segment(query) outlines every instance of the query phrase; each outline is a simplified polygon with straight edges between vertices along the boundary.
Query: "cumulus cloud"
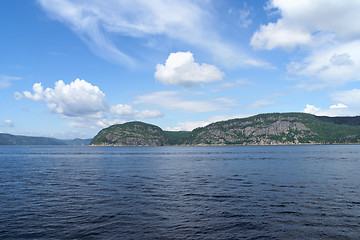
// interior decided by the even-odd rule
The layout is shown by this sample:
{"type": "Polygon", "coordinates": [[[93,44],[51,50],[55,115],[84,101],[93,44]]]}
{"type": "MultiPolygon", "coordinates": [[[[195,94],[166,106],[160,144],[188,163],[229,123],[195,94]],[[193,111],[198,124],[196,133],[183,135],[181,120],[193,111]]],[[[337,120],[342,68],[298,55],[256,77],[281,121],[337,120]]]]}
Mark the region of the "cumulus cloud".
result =
{"type": "Polygon", "coordinates": [[[253,35],[250,42],[255,49],[262,49],[271,50],[277,48],[282,48],[289,51],[298,46],[302,46],[309,54],[301,60],[292,62],[287,65],[288,73],[297,77],[300,82],[295,86],[309,90],[340,86],[348,82],[360,80],[360,29],[355,24],[360,16],[360,2],[357,0],[349,0],[345,2],[341,2],[334,0],[319,0],[315,1],[309,0],[270,0],[266,8],[273,15],[278,15],[278,20],[261,26],[253,35]]]}
{"type": "Polygon", "coordinates": [[[178,126],[172,127],[166,127],[165,130],[168,131],[191,131],[196,128],[201,127],[202,127],[206,126],[210,124],[210,122],[204,121],[195,121],[193,122],[190,121],[186,122],[181,122],[176,125],[178,126]]]}
{"type": "Polygon", "coordinates": [[[332,109],[340,109],[349,108],[347,106],[341,103],[335,105],[331,105],[330,108],[332,109]]]}
{"type": "Polygon", "coordinates": [[[107,110],[108,106],[105,99],[105,94],[96,86],[94,86],[84,80],[77,79],[69,84],[65,84],[62,80],[56,81],[54,89],[50,88],[44,89],[41,83],[37,83],[33,85],[33,93],[27,91],[23,91],[24,97],[36,101],[42,101],[47,103],[48,109],[52,112],[58,113],[65,117],[88,117],[97,118],[101,115],[100,113],[107,110]]]}
{"type": "Polygon", "coordinates": [[[307,113],[319,116],[332,116],[330,117],[337,116],[347,116],[356,115],[354,112],[350,111],[349,111],[347,106],[341,103],[340,103],[336,105],[332,105],[327,109],[323,109],[316,107],[313,105],[307,104],[305,109],[302,111],[305,113],[307,113]]]}
{"type": "Polygon", "coordinates": [[[125,122],[123,121],[118,119],[112,120],[114,121],[110,121],[107,119],[100,119],[96,121],[96,125],[102,128],[105,128],[115,124],[121,124],[125,122]]]}
{"type": "MultiPolygon", "coordinates": [[[[23,93],[26,98],[36,101],[42,100],[43,98],[43,87],[41,83],[35,83],[33,86],[33,93],[32,93],[28,91],[24,91],[23,93]]],[[[18,92],[14,93],[20,98],[20,96],[18,92]]]]}
{"type": "Polygon", "coordinates": [[[130,105],[124,104],[119,104],[115,106],[113,106],[111,107],[110,112],[114,114],[116,114],[122,117],[122,118],[130,120],[131,119],[145,119],[162,117],[163,115],[160,111],[156,110],[146,110],[140,111],[133,109],[130,105]]]}
{"type": "Polygon", "coordinates": [[[324,34],[334,36],[336,41],[351,41],[360,38],[360,30],[355,24],[358,20],[360,16],[360,2],[356,0],[349,0],[345,3],[334,0],[319,0],[315,1],[309,0],[295,0],[291,1],[285,0],[271,0],[266,8],[271,10],[276,9],[281,17],[274,23],[270,23],[266,25],[261,25],[260,29],[255,32],[251,40],[251,45],[256,48],[269,49],[273,49],[277,47],[281,47],[287,49],[292,48],[298,45],[307,45],[312,44],[316,41],[321,40],[324,34]]]}
{"type": "Polygon", "coordinates": [[[156,79],[163,83],[167,85],[181,85],[187,87],[195,86],[201,83],[204,83],[222,80],[223,74],[216,66],[203,63],[203,64],[195,63],[192,52],[181,52],[171,53],[163,66],[163,64],[157,64],[156,71],[154,75],[156,79]]]}
{"type": "Polygon", "coordinates": [[[314,106],[315,105],[306,104],[306,108],[302,111],[306,113],[310,113],[312,114],[316,112],[319,112],[321,109],[314,106]]]}
{"type": "Polygon", "coordinates": [[[190,93],[183,91],[162,91],[158,92],[155,92],[136,97],[135,103],[140,104],[149,104],[158,106],[166,109],[185,112],[208,112],[224,110],[232,106],[235,106],[236,104],[235,100],[230,98],[216,98],[209,100],[204,100],[190,99],[186,99],[192,96],[190,93]]]}
{"type": "Polygon", "coordinates": [[[106,126],[118,120],[110,121],[107,118],[107,113],[120,116],[123,119],[142,119],[163,117],[163,114],[157,110],[145,110],[139,111],[126,104],[120,104],[110,107],[105,98],[105,94],[97,87],[83,80],[77,79],[74,81],[66,84],[61,80],[57,81],[54,88],[44,88],[41,83],[34,83],[32,92],[28,91],[23,91],[23,93],[15,92],[15,98],[19,100],[24,97],[34,101],[41,101],[47,104],[49,112],[60,114],[61,118],[73,120],[69,124],[70,126],[80,128],[94,128],[94,124],[101,127],[106,126]]]}

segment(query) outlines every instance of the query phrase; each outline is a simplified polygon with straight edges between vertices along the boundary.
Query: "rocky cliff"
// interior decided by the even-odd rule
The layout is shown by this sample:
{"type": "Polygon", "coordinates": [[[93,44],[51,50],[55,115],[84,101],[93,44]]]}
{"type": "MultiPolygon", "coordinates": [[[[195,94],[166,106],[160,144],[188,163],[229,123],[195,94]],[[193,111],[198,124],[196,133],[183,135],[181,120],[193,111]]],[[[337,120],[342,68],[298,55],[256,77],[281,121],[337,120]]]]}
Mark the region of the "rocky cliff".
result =
{"type": "Polygon", "coordinates": [[[95,145],[157,146],[168,145],[253,145],[312,144],[360,143],[360,117],[318,117],[313,115],[302,113],[274,113],[270,114],[262,114],[247,118],[224,121],[214,123],[202,128],[198,128],[190,132],[172,132],[162,131],[160,128],[153,125],[137,122],[115,125],[100,131],[90,144],[95,145]]]}

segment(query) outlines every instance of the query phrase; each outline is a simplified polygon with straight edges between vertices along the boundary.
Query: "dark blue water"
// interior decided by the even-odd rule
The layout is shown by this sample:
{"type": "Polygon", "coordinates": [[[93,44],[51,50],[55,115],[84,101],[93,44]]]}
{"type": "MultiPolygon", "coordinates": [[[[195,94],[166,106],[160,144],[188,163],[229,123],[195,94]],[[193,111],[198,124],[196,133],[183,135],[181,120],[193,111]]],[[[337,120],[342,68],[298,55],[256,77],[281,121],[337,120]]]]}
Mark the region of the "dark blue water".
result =
{"type": "Polygon", "coordinates": [[[360,145],[345,145],[341,146],[271,146],[207,147],[76,147],[0,146],[0,239],[79,239],[83,238],[90,239],[360,239],[360,145]]]}

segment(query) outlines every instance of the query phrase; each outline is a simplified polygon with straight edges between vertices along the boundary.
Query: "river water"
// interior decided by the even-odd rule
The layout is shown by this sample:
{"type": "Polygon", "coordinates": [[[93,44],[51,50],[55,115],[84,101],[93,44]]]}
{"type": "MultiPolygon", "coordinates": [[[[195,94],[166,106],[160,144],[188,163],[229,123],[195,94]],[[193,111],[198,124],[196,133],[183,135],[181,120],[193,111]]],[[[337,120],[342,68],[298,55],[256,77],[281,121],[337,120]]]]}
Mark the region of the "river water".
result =
{"type": "Polygon", "coordinates": [[[0,239],[176,239],[360,239],[360,145],[317,146],[246,146],[212,147],[96,147],[50,146],[0,146],[0,239]]]}

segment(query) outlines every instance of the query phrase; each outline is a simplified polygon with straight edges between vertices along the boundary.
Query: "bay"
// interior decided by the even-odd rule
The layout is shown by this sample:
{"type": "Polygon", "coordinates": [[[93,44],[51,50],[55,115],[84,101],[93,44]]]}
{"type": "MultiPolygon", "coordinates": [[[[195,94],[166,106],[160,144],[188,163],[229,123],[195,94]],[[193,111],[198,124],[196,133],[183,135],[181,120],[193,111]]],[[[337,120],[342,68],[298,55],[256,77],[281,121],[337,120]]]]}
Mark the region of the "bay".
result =
{"type": "Polygon", "coordinates": [[[0,239],[176,239],[360,239],[360,145],[316,145],[310,146],[235,146],[213,147],[100,147],[58,146],[0,146],[0,239]]]}

